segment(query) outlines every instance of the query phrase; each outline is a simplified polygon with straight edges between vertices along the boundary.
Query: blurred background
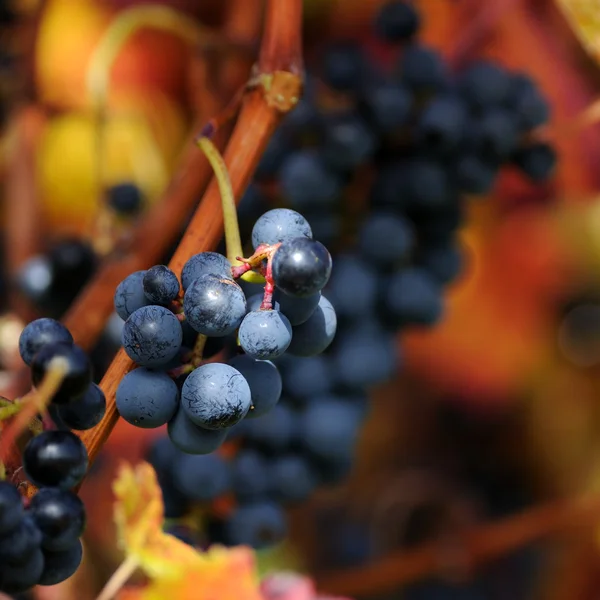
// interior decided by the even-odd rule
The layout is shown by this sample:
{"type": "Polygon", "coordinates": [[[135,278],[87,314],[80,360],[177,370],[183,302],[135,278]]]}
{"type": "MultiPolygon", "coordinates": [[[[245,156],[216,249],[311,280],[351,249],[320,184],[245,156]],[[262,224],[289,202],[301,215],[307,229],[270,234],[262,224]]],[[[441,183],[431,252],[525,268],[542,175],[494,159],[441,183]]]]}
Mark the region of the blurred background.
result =
{"type": "MultiPolygon", "coordinates": [[[[269,207],[290,204],[303,212],[335,256],[347,255],[363,225],[377,210],[389,215],[396,200],[372,200],[379,171],[392,161],[412,159],[415,146],[401,140],[437,94],[464,93],[464,75],[472,65],[492,65],[513,76],[527,74],[540,96],[531,125],[518,133],[526,148],[541,144],[545,152],[529,163],[517,151],[490,166],[489,182],[461,188],[460,214],[442,225],[460,251],[460,267],[443,263],[443,313],[416,317],[417,326],[382,326],[395,343],[388,348],[389,371],[357,386],[368,391],[368,407],[351,464],[338,481],[288,509],[289,531],[284,542],[257,554],[261,571],[290,569],[310,574],[321,591],[350,597],[419,600],[594,600],[600,583],[600,241],[600,104],[600,4],[591,0],[414,0],[421,26],[400,43],[378,19],[386,0],[305,0],[303,23],[308,101],[289,116],[274,139],[240,208],[241,229],[247,240],[254,220],[269,207]],[[299,180],[280,180],[281,161],[299,145],[311,145],[328,126],[309,117],[315,106],[325,115],[357,109],[382,142],[371,152],[351,154],[343,176],[343,191],[314,204],[288,191],[299,180]],[[413,80],[403,58],[415,40],[434,51],[450,73],[435,90],[418,88],[419,74],[433,75],[435,64],[420,62],[413,80]],[[394,71],[414,102],[399,122],[386,121],[385,102],[370,95],[394,71]],[[370,66],[357,84],[346,85],[348,58],[358,48],[370,66]],[[294,144],[284,135],[292,127],[294,144]]],[[[123,248],[141,264],[152,239],[139,246],[139,226],[161,203],[192,135],[244,86],[258,53],[263,16],[262,0],[173,1],[162,4],[178,14],[174,26],[135,25],[111,63],[106,101],[99,108],[92,65],[108,29],[140,2],[121,0],[17,0],[0,4],[0,178],[2,182],[2,282],[0,330],[0,393],[11,398],[22,383],[16,341],[24,323],[40,315],[62,318],[81,291],[123,248]]],[[[111,485],[119,459],[142,460],[159,432],[136,429],[120,421],[81,491],[89,516],[84,565],[69,582],[32,593],[35,599],[92,599],[122,559],[113,531],[111,485]]],[[[89,302],[80,313],[106,324],[92,349],[98,382],[118,349],[121,322],[89,302]]],[[[185,219],[156,242],[166,264],[186,224],[185,219]]],[[[209,543],[219,538],[190,516],[173,521],[209,543]]],[[[189,217],[202,196],[198,195],[176,209],[189,217]]],[[[403,179],[392,182],[392,196],[408,192],[403,179]]],[[[415,292],[411,301],[422,308],[431,296],[415,292]]],[[[479,183],[483,167],[477,163],[468,174],[479,183]]],[[[356,293],[349,283],[340,295],[356,293]]],[[[101,292],[111,299],[115,286],[101,292]]],[[[213,503],[207,510],[227,510],[213,503]]]]}

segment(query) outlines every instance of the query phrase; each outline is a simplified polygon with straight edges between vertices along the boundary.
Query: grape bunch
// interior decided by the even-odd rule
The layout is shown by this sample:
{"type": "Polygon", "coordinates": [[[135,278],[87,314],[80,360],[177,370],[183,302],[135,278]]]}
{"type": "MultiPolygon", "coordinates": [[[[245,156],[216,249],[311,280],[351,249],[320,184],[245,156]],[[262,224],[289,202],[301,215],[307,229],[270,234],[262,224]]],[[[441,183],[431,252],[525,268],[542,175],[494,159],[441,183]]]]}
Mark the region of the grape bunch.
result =
{"type": "Polygon", "coordinates": [[[75,573],[82,559],[82,545],[80,539],[86,524],[86,515],[83,503],[72,489],[81,483],[88,467],[87,451],[81,440],[71,430],[84,430],[96,426],[104,415],[106,407],[105,396],[98,386],[92,382],[92,370],[88,357],[73,341],[71,334],[61,323],[49,318],[42,318],[27,324],[19,338],[19,349],[22,359],[30,368],[34,386],[39,388],[53,370],[60,368],[63,375],[49,405],[49,412],[55,425],[32,437],[23,450],[22,465],[27,478],[39,489],[26,507],[17,488],[8,481],[0,481],[0,590],[9,593],[18,593],[37,585],[54,585],[63,581],[75,573]]]}

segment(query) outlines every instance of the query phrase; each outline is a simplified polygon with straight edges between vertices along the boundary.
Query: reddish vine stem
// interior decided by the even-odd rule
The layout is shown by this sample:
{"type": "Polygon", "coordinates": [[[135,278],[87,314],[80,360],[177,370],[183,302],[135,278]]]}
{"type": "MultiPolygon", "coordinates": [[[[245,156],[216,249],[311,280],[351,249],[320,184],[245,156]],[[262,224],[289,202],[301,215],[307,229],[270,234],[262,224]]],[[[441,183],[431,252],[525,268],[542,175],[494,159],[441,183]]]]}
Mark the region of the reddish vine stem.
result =
{"type": "MultiPolygon", "coordinates": [[[[258,69],[259,77],[263,85],[249,92],[246,96],[236,125],[224,155],[236,199],[240,199],[248,184],[273,132],[284,114],[295,105],[301,90],[301,30],[302,0],[268,0],[267,5],[265,31],[258,69]]],[[[213,180],[206,192],[183,237],[169,265],[178,274],[183,266],[192,254],[213,248],[222,232],[223,225],[217,181],[213,180]]],[[[81,432],[80,436],[87,447],[91,466],[118,419],[115,403],[115,391],[122,377],[135,366],[121,349],[100,384],[107,397],[107,410],[104,420],[92,430],[81,432]]],[[[195,150],[200,157],[201,151],[195,150]]]]}
{"type": "Polygon", "coordinates": [[[431,576],[461,573],[466,568],[470,570],[520,547],[563,530],[585,526],[600,516],[600,498],[597,494],[555,501],[531,508],[523,512],[489,524],[482,525],[447,543],[438,541],[426,544],[414,550],[393,553],[371,565],[332,573],[326,573],[316,579],[319,589],[328,593],[353,597],[369,594],[388,593],[412,582],[431,576]]]}

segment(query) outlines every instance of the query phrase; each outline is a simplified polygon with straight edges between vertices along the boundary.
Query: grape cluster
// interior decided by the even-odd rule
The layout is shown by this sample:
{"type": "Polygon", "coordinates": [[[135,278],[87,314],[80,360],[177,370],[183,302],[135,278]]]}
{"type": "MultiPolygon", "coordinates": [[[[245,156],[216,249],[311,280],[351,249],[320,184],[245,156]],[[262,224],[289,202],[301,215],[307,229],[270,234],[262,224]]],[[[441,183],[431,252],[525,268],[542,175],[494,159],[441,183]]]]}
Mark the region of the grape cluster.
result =
{"type": "Polygon", "coordinates": [[[34,386],[39,386],[53,369],[60,368],[64,375],[51,401],[49,412],[56,427],[45,430],[28,441],[23,452],[23,468],[27,478],[40,489],[25,508],[17,488],[7,481],[0,482],[0,590],[9,593],[24,591],[36,585],[54,585],[67,579],[77,570],[82,558],[82,546],[80,538],[85,528],[86,516],[84,505],[72,489],[82,481],[88,466],[88,456],[85,446],[70,429],[83,430],[96,426],[105,414],[106,402],[103,392],[92,381],[92,372],[89,360],[83,351],[74,344],[70,333],[61,323],[49,318],[42,318],[27,324],[19,338],[19,348],[22,359],[30,367],[34,386]]]}

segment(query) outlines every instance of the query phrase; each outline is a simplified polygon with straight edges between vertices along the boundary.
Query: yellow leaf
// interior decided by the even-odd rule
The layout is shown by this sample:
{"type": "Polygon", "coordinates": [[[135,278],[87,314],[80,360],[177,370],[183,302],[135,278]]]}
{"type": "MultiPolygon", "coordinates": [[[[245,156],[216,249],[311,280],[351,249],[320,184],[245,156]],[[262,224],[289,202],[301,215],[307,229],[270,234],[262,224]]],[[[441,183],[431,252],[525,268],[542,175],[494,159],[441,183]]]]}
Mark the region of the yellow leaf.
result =
{"type": "Polygon", "coordinates": [[[555,0],[579,40],[587,51],[596,61],[600,61],[600,0],[555,0]]]}
{"type": "Polygon", "coordinates": [[[162,531],[164,516],[162,495],[152,466],[147,463],[140,463],[134,468],[127,464],[122,465],[113,486],[116,498],[115,509],[115,521],[120,542],[128,558],[133,559],[142,570],[150,577],[170,580],[182,577],[185,572],[202,567],[205,562],[201,555],[185,543],[162,531]]]}

